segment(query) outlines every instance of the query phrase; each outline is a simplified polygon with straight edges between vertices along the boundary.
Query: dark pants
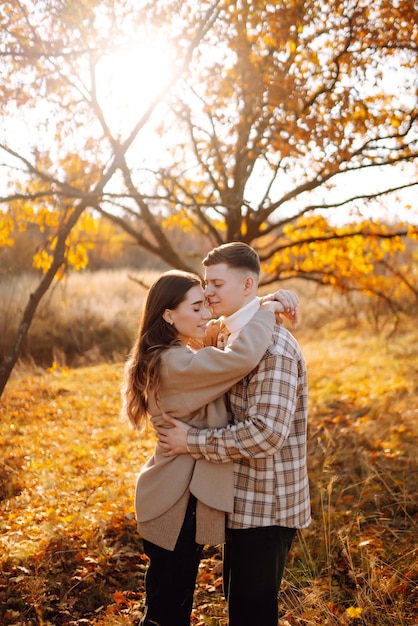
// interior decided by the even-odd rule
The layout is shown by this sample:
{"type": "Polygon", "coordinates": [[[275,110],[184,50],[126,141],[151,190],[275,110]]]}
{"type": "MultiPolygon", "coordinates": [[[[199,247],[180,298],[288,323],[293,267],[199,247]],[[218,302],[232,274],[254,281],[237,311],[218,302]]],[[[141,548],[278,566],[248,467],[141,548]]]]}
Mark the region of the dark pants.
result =
{"type": "Polygon", "coordinates": [[[195,542],[196,522],[196,499],[191,497],[186,513],[184,522],[178,539],[174,551],[166,550],[144,539],[144,551],[150,559],[145,581],[146,599],[146,611],[142,622],[142,626],[190,626],[190,619],[197,573],[203,547],[195,542]]]}
{"type": "Polygon", "coordinates": [[[296,529],[275,526],[246,529],[228,529],[224,553],[223,573],[224,587],[224,593],[228,603],[229,626],[278,626],[278,594],[287,556],[296,532],[296,529]]]}

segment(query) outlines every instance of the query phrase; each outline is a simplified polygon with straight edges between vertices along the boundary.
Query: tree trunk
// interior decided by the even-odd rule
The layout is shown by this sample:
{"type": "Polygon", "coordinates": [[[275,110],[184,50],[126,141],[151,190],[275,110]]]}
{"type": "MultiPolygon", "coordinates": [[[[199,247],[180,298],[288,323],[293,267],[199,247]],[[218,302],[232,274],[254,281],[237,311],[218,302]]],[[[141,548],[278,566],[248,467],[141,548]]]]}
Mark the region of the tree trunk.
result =
{"type": "Polygon", "coordinates": [[[30,294],[28,302],[24,311],[10,355],[6,357],[3,363],[0,367],[0,398],[19,357],[26,337],[36,311],[37,307],[43,296],[49,288],[55,276],[65,260],[65,243],[67,238],[78,219],[86,207],[86,202],[80,202],[79,206],[73,212],[58,234],[56,247],[54,251],[53,261],[49,269],[45,274],[34,292],[30,294]]]}

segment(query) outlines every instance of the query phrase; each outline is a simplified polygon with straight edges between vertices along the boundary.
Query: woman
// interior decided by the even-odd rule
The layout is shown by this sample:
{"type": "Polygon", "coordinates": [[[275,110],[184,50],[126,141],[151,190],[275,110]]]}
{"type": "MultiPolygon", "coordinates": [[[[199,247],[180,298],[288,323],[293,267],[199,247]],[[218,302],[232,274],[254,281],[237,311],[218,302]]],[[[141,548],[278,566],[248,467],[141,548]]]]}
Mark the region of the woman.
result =
{"type": "MultiPolygon", "coordinates": [[[[203,342],[207,323],[212,316],[206,307],[200,280],[196,275],[178,271],[169,271],[158,278],[149,289],[137,338],[126,366],[123,393],[123,411],[137,429],[146,426],[149,416],[154,425],[164,412],[200,428],[215,428],[227,425],[228,417],[223,394],[255,367],[270,344],[275,319],[274,312],[283,309],[278,302],[265,302],[236,340],[225,351],[209,346],[195,351],[188,346],[192,340],[203,342]]],[[[137,482],[135,504],[138,528],[144,541],[144,550],[150,559],[146,580],[146,612],[142,626],[189,626],[197,571],[204,544],[215,544],[224,542],[225,513],[233,510],[233,480],[232,463],[214,464],[203,459],[196,461],[189,455],[165,458],[158,447],[141,472],[137,482]]]]}

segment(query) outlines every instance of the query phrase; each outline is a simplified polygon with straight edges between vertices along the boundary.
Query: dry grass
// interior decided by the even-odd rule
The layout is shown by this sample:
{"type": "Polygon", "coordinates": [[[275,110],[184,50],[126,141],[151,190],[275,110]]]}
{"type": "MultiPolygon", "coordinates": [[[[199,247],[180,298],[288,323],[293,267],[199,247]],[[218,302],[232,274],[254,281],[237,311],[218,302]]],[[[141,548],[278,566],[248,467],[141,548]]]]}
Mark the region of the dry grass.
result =
{"type": "MultiPolygon", "coordinates": [[[[129,270],[71,273],[63,282],[57,282],[41,302],[34,318],[17,372],[26,372],[36,365],[48,367],[54,362],[64,365],[80,366],[105,360],[120,360],[130,348],[141,312],[145,289],[132,279],[129,270]]],[[[0,313],[0,356],[9,352],[30,293],[38,285],[38,279],[34,276],[23,275],[18,277],[11,277],[0,282],[0,299],[2,306],[0,313]]],[[[151,283],[156,273],[142,272],[139,277],[147,284],[151,283]]]]}
{"type": "Polygon", "coordinates": [[[314,522],[301,538],[298,549],[294,550],[287,574],[284,592],[284,610],[289,612],[289,624],[342,624],[346,623],[387,625],[416,624],[418,617],[418,483],[416,447],[418,436],[418,372],[417,335],[416,330],[385,343],[381,338],[360,332],[341,332],[332,337],[324,335],[304,345],[310,373],[310,437],[309,456],[314,522]],[[301,588],[300,581],[306,578],[307,586],[301,588]]]}
{"type": "MultiPolygon", "coordinates": [[[[13,375],[33,372],[37,366],[44,368],[51,366],[53,362],[74,367],[106,361],[117,361],[123,359],[133,342],[146,291],[139,281],[148,286],[160,272],[154,271],[137,271],[119,269],[71,273],[61,282],[57,282],[41,301],[32,324],[18,365],[13,375]]],[[[380,309],[378,304],[357,295],[343,298],[330,288],[319,287],[309,282],[291,281],[280,284],[282,288],[295,290],[299,295],[302,303],[300,328],[296,331],[296,336],[308,338],[322,329],[326,331],[331,327],[344,328],[354,328],[368,326],[388,334],[396,327],[399,321],[380,309]]],[[[0,280],[0,361],[10,352],[23,311],[27,303],[29,295],[36,287],[39,279],[34,275],[24,275],[4,277],[0,280]]],[[[270,291],[279,286],[271,286],[270,291]]]]}

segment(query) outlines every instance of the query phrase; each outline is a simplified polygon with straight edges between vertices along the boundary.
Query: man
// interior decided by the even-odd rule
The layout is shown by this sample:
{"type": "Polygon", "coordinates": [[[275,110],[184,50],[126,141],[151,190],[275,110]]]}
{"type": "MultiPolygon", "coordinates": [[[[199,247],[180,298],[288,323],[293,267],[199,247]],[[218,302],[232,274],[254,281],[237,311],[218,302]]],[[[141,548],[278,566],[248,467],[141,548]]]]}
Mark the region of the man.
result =
{"type": "MultiPolygon", "coordinates": [[[[310,504],[306,457],[307,403],[307,378],[305,362],[298,344],[292,335],[281,325],[275,325],[270,346],[255,370],[232,388],[228,394],[233,423],[226,428],[215,430],[197,430],[167,418],[173,428],[158,430],[160,442],[167,456],[189,452],[195,459],[204,458],[216,463],[234,460],[234,511],[227,519],[227,537],[224,550],[224,591],[228,602],[229,626],[278,626],[277,597],[288,552],[297,529],[310,524],[310,504]]],[[[258,254],[246,244],[235,242],[214,248],[204,260],[206,285],[205,294],[214,315],[221,316],[230,333],[228,342],[234,339],[259,306],[256,294],[260,271],[258,254]]]]}

